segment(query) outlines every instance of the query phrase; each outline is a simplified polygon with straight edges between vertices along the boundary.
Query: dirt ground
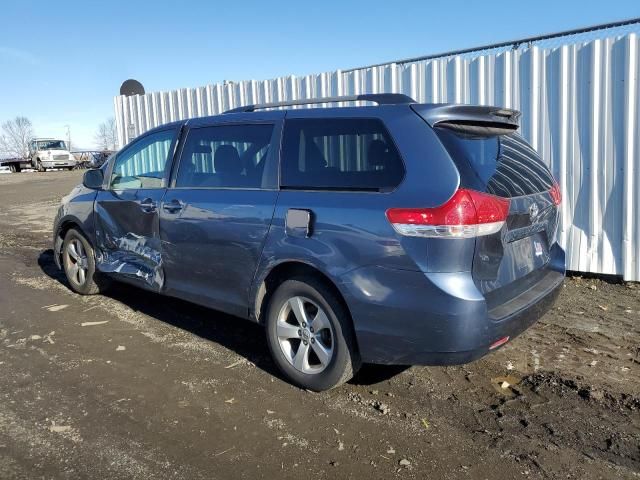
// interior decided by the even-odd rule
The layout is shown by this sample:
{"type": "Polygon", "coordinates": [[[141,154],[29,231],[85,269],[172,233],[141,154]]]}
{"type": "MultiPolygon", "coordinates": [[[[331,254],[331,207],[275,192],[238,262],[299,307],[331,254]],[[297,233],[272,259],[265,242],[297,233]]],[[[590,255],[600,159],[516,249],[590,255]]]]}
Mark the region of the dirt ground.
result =
{"type": "Polygon", "coordinates": [[[78,183],[82,172],[49,172],[0,175],[0,478],[182,479],[249,478],[431,478],[435,479],[594,478],[640,478],[640,286],[573,276],[566,281],[558,304],[533,328],[494,354],[466,366],[397,368],[366,366],[351,383],[319,395],[289,386],[274,370],[260,326],[210,310],[124,286],[115,287],[107,296],[81,297],[71,292],[52,261],[50,226],[60,198],[78,183]]]}

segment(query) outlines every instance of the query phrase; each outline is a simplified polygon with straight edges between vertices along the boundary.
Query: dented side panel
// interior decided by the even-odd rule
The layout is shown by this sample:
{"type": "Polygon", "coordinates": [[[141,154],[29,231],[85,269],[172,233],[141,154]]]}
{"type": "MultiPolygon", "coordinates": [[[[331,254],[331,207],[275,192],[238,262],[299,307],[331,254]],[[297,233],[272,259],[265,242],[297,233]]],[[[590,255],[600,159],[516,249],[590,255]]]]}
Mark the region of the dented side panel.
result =
{"type": "Polygon", "coordinates": [[[137,189],[139,190],[103,191],[98,193],[95,205],[96,235],[96,265],[98,270],[137,283],[141,286],[154,291],[160,291],[164,284],[164,273],[159,234],[158,206],[165,190],[161,189],[137,189]]]}

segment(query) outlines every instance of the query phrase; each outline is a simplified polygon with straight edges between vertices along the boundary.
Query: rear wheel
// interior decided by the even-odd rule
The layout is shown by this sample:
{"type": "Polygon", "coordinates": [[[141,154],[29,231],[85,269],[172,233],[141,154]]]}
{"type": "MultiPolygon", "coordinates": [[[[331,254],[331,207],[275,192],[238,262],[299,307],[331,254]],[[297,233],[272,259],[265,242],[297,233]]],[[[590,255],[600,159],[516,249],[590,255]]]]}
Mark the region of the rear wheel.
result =
{"type": "Polygon", "coordinates": [[[328,390],[348,381],[360,367],[360,359],[357,350],[350,317],[345,307],[333,291],[322,282],[312,277],[300,277],[283,282],[277,289],[270,301],[267,311],[266,328],[269,347],[276,364],[289,380],[301,387],[316,391],[328,390]]]}
{"type": "Polygon", "coordinates": [[[70,229],[67,233],[64,240],[62,250],[62,262],[65,274],[72,289],[79,294],[88,295],[95,294],[105,290],[109,284],[108,279],[96,271],[94,253],[92,247],[83,235],[75,229],[70,229]]]}

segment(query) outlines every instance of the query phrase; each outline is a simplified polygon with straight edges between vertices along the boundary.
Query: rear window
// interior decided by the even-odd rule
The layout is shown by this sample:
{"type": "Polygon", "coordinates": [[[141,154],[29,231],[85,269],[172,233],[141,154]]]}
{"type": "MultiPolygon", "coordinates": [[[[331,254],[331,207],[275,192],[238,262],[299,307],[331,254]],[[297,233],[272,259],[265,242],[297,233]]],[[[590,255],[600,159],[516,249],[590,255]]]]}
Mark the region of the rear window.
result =
{"type": "Polygon", "coordinates": [[[286,121],[283,148],[281,183],[283,188],[371,191],[386,191],[394,189],[400,182],[404,175],[403,163],[393,142],[381,121],[377,119],[294,119],[286,121]]]}
{"type": "Polygon", "coordinates": [[[435,128],[436,132],[457,166],[460,173],[462,186],[468,188],[507,198],[528,195],[547,191],[553,186],[553,177],[534,149],[518,134],[486,136],[474,136],[455,132],[442,128],[435,128]]]}

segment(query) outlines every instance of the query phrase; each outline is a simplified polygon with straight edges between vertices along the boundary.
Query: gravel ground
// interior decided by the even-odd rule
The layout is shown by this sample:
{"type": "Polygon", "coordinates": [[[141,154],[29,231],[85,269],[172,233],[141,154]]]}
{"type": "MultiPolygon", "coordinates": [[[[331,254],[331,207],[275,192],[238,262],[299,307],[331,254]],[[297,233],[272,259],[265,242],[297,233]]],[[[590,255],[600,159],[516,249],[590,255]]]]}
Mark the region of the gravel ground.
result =
{"type": "Polygon", "coordinates": [[[550,478],[640,478],[640,286],[575,276],[568,279],[556,307],[525,334],[486,358],[465,366],[399,368],[366,366],[352,382],[330,392],[314,394],[292,387],[281,379],[270,360],[261,327],[224,314],[124,286],[117,286],[106,296],[83,297],[73,294],[52,261],[50,224],[60,198],[80,180],[81,172],[14,173],[0,178],[0,478],[145,478],[225,479],[232,478],[462,478],[477,479],[550,478]]]}

